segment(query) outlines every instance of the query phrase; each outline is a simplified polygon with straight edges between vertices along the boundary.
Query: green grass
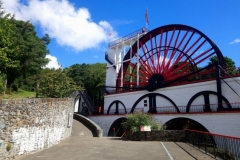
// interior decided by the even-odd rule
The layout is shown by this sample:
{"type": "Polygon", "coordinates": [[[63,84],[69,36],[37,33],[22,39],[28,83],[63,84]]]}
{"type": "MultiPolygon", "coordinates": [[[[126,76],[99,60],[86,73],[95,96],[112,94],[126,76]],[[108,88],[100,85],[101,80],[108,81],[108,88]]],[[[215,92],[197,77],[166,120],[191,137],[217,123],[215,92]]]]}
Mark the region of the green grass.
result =
{"type": "Polygon", "coordinates": [[[32,92],[18,89],[20,90],[16,92],[7,93],[4,95],[0,95],[0,99],[8,99],[23,98],[31,98],[29,97],[34,98],[36,97],[36,93],[34,92],[32,92]]]}

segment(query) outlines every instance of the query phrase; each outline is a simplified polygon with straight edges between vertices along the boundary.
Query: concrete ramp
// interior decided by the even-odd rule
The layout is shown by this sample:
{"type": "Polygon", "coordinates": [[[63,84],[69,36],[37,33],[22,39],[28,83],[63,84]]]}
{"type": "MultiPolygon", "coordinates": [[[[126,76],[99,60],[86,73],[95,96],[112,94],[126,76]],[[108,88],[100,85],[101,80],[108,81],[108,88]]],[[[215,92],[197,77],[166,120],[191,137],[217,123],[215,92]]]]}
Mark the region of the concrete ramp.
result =
{"type": "Polygon", "coordinates": [[[72,130],[72,132],[71,136],[75,136],[86,137],[93,137],[93,135],[90,129],[88,128],[83,124],[79,121],[75,119],[73,119],[72,130]]]}
{"type": "Polygon", "coordinates": [[[74,117],[73,126],[72,135],[78,135],[76,136],[85,135],[89,135],[89,131],[88,133],[89,130],[92,134],[91,136],[96,137],[102,137],[103,130],[94,122],[88,118],[78,114],[74,113],[74,117]],[[79,124],[80,123],[82,124],[79,124]]]}

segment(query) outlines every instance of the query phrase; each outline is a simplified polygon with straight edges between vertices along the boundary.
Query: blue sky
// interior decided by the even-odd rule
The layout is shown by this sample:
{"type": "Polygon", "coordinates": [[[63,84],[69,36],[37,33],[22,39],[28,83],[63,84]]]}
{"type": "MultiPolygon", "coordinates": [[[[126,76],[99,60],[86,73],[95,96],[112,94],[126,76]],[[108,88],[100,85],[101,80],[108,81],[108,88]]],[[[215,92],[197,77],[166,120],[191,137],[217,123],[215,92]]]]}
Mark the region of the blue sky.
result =
{"type": "Polygon", "coordinates": [[[47,32],[51,38],[51,43],[48,47],[50,51],[50,55],[51,63],[50,67],[58,67],[57,62],[64,68],[77,63],[96,63],[98,62],[105,63],[104,55],[108,48],[107,47],[108,42],[116,38],[124,36],[145,26],[145,12],[147,7],[149,22],[148,28],[151,30],[164,25],[173,24],[184,24],[196,28],[208,36],[218,47],[224,55],[234,60],[238,68],[240,65],[240,0],[157,0],[135,0],[131,1],[123,0],[119,1],[107,0],[82,0],[84,1],[75,0],[3,0],[5,10],[10,13],[14,13],[16,19],[29,20],[36,26],[37,33],[40,37],[47,32]],[[111,30],[112,36],[108,36],[111,30]]]}

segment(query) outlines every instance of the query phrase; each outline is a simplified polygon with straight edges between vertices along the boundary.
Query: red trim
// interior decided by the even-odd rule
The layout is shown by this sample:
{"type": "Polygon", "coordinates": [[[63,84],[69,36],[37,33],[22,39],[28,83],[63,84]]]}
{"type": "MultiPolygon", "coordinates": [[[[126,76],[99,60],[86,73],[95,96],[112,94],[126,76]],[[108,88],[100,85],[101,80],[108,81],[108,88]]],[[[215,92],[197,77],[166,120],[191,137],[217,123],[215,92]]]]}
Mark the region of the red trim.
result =
{"type": "Polygon", "coordinates": [[[195,132],[199,133],[204,134],[210,135],[223,137],[228,138],[240,140],[240,137],[229,136],[220,134],[213,133],[200,131],[196,130],[193,130],[185,129],[186,131],[195,132]]]}

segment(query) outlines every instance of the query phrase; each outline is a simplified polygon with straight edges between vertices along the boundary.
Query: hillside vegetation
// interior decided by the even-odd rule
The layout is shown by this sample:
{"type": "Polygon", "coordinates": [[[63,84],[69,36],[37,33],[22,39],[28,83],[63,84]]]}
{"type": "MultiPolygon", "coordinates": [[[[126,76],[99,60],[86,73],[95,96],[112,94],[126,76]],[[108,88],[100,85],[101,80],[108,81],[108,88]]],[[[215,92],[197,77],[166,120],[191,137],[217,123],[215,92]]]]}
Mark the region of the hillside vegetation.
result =
{"type": "Polygon", "coordinates": [[[0,99],[9,99],[24,98],[34,98],[36,97],[36,93],[34,92],[27,91],[21,90],[17,91],[16,91],[9,93],[4,94],[6,95],[1,94],[0,97],[0,99]]]}

